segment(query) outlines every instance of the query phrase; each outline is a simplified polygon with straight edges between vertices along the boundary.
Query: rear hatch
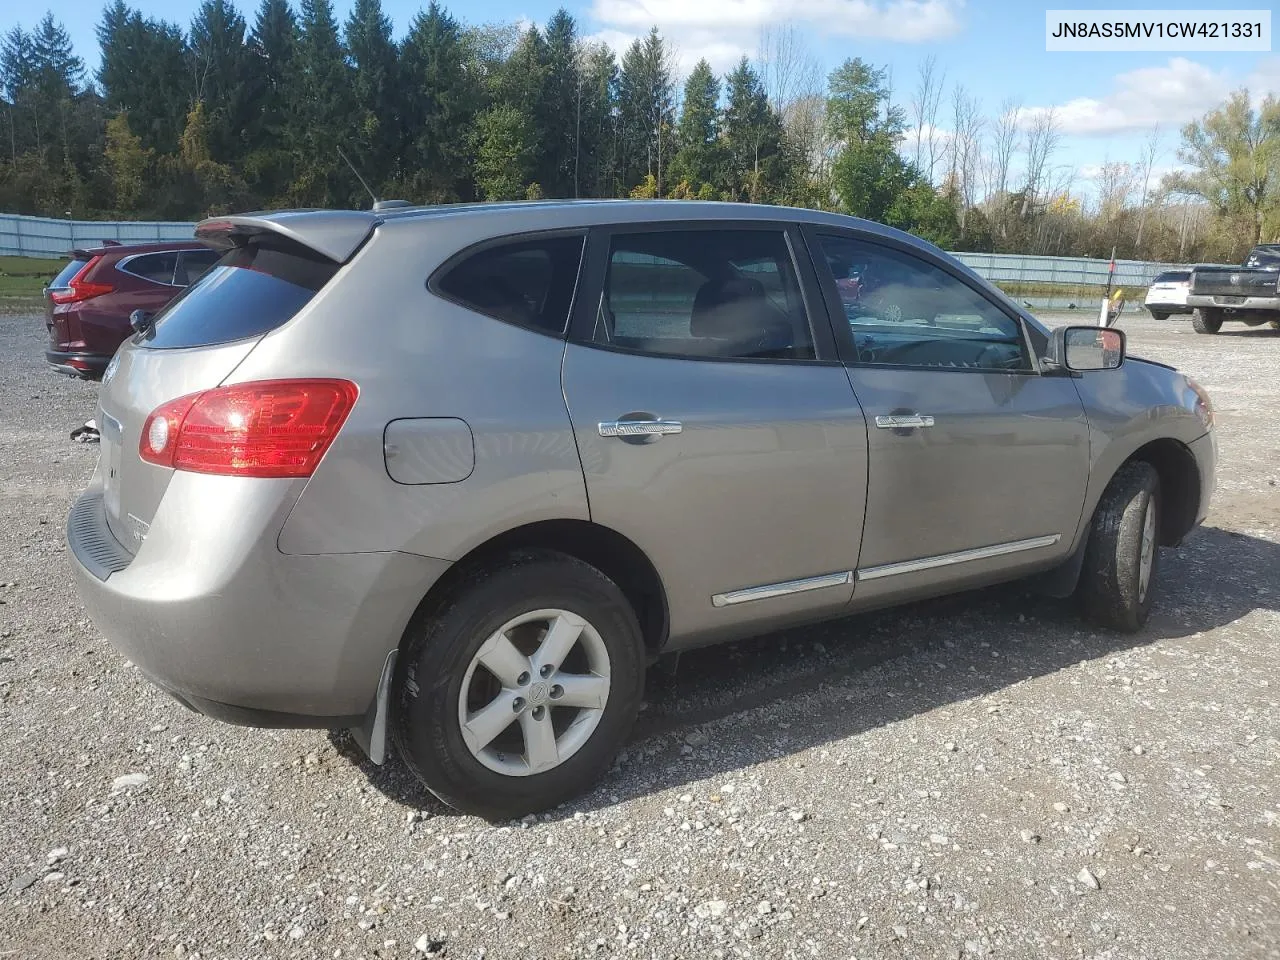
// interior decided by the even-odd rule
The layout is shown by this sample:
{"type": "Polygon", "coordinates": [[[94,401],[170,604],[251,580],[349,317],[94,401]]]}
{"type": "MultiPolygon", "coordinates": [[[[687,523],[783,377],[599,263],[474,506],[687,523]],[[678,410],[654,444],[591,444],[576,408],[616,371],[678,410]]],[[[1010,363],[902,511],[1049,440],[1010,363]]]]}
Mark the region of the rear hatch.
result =
{"type": "Polygon", "coordinates": [[[132,552],[146,532],[174,470],[140,458],[140,442],[147,417],[164,403],[219,386],[264,336],[296,315],[337,272],[340,263],[291,238],[267,230],[245,231],[221,224],[203,238],[225,251],[218,262],[156,315],[152,328],[125,341],[106,372],[99,402],[103,496],[108,525],[119,542],[132,552]]]}
{"type": "Polygon", "coordinates": [[[46,323],[50,336],[51,343],[55,349],[70,342],[78,337],[78,331],[71,331],[66,328],[65,311],[61,314],[56,312],[56,307],[61,303],[68,302],[72,294],[71,282],[81,274],[94,258],[90,252],[77,249],[66,254],[70,259],[44,289],[44,298],[46,310],[46,323]]]}

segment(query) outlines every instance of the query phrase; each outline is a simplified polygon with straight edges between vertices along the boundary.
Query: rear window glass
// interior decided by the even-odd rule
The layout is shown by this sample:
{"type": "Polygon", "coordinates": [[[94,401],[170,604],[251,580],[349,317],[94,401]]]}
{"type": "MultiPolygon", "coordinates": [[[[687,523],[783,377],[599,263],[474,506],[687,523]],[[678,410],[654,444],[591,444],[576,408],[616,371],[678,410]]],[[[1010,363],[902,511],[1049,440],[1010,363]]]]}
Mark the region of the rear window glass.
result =
{"type": "Polygon", "coordinates": [[[52,289],[67,288],[72,278],[87,264],[88,260],[78,259],[73,259],[62,268],[62,269],[50,283],[49,286],[52,289]]]}
{"type": "Polygon", "coordinates": [[[583,245],[582,236],[563,236],[516,242],[484,248],[451,267],[435,284],[435,291],[471,309],[503,321],[561,336],[565,330],[576,284],[583,245]]]}
{"type": "Polygon", "coordinates": [[[1189,271],[1167,271],[1156,276],[1152,283],[1164,283],[1185,282],[1189,280],[1190,275],[1189,271]]]}
{"type": "Polygon", "coordinates": [[[141,343],[150,348],[176,348],[214,345],[259,336],[288,322],[331,279],[339,264],[297,246],[286,249],[255,243],[229,251],[159,314],[152,332],[141,343]]]}

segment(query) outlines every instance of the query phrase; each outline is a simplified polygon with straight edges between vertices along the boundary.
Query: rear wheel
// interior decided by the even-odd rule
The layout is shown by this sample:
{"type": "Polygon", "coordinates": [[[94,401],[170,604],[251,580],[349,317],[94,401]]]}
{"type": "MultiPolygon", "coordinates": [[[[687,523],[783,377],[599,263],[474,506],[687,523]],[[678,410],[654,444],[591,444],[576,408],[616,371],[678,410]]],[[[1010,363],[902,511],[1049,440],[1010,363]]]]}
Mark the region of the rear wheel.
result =
{"type": "Polygon", "coordinates": [[[1124,632],[1135,632],[1144,625],[1151,609],[1158,563],[1160,488],[1158,473],[1149,463],[1134,461],[1122,467],[1105,490],[1094,515],[1076,595],[1088,620],[1100,626],[1124,632]]]}
{"type": "Polygon", "coordinates": [[[433,615],[421,617],[410,629],[393,728],[396,743],[407,764],[432,793],[454,808],[491,819],[512,818],[545,810],[588,790],[606,771],[631,730],[643,694],[644,646],[637,619],[619,588],[595,568],[557,553],[513,555],[473,574],[433,615]]]}
{"type": "Polygon", "coordinates": [[[1222,316],[1220,312],[1202,308],[1195,308],[1192,313],[1192,324],[1195,331],[1201,334],[1216,334],[1220,331],[1223,321],[1222,316]]]}
{"type": "Polygon", "coordinates": [[[1167,320],[1170,314],[1169,313],[1152,309],[1150,312],[1153,318],[1158,321],[1163,321],[1167,320]]]}

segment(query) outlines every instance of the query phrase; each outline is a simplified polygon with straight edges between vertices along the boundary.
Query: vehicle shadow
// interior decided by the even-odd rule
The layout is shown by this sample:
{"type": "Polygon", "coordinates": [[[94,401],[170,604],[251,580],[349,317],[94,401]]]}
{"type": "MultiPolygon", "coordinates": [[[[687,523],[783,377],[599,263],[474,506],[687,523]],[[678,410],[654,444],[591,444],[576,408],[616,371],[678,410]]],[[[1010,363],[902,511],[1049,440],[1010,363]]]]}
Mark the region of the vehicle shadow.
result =
{"type": "MultiPolygon", "coordinates": [[[[991,588],[685,653],[673,675],[650,671],[648,698],[630,742],[614,768],[592,792],[549,814],[552,820],[711,777],[848,737],[957,702],[989,696],[1016,682],[1155,642],[1185,637],[1231,624],[1257,609],[1280,609],[1280,544],[1213,527],[1201,527],[1178,548],[1161,550],[1156,608],[1143,631],[1129,635],[1096,630],[1081,621],[1072,603],[1035,596],[1019,585],[991,588]],[[767,706],[791,704],[784,728],[762,730],[756,723],[722,724],[717,722],[767,706]],[[810,694],[846,687],[853,709],[813,711],[805,706],[810,694]]],[[[332,733],[333,744],[364,771],[373,786],[401,805],[436,815],[455,815],[427,792],[396,757],[380,767],[370,764],[345,733],[332,733]]]]}
{"type": "Polygon", "coordinates": [[[1263,326],[1220,330],[1217,336],[1239,338],[1253,338],[1274,337],[1280,339],[1280,331],[1267,325],[1263,326]]]}

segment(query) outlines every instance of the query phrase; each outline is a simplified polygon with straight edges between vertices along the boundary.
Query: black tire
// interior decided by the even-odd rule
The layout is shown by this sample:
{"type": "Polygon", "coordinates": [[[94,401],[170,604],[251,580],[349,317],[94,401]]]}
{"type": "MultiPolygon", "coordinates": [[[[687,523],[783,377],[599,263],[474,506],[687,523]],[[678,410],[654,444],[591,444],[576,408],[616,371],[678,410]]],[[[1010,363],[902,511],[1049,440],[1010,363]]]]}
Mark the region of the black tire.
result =
{"type": "Polygon", "coordinates": [[[1112,479],[1095,510],[1077,590],[1077,598],[1087,619],[1100,626],[1122,632],[1136,632],[1146,623],[1151,607],[1157,578],[1159,551],[1158,543],[1160,499],[1159,473],[1149,464],[1135,461],[1125,464],[1112,479]],[[1142,584],[1141,561],[1144,530],[1148,515],[1152,515],[1154,540],[1146,584],[1142,584]]]}
{"type": "Polygon", "coordinates": [[[1219,312],[1201,308],[1195,308],[1192,313],[1192,325],[1195,332],[1202,334],[1217,334],[1220,330],[1224,319],[1219,312]]]}
{"type": "Polygon", "coordinates": [[[421,611],[409,627],[398,665],[391,734],[404,761],[432,794],[453,808],[492,820],[511,819],[549,809],[587,791],[604,776],[629,735],[643,697],[645,665],[643,637],[635,615],[623,592],[598,570],[569,556],[548,551],[513,555],[469,573],[441,604],[421,611]],[[525,613],[547,608],[565,609],[589,621],[608,652],[610,688],[597,728],[572,756],[545,772],[518,776],[502,774],[482,764],[464,742],[458,711],[464,676],[480,648],[500,627],[525,613]]]}
{"type": "Polygon", "coordinates": [[[1158,311],[1153,309],[1154,310],[1150,310],[1151,316],[1157,321],[1164,321],[1171,315],[1167,312],[1158,311]]]}

